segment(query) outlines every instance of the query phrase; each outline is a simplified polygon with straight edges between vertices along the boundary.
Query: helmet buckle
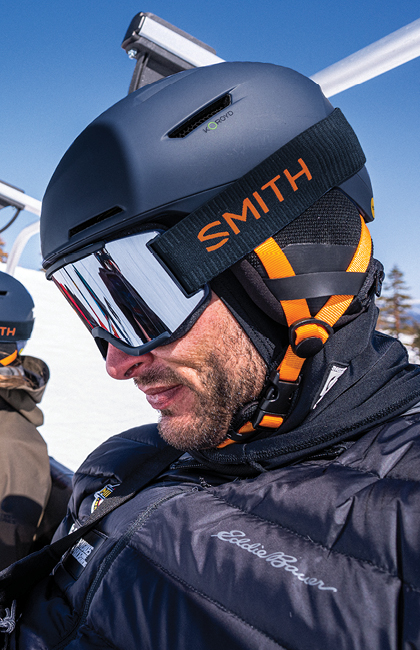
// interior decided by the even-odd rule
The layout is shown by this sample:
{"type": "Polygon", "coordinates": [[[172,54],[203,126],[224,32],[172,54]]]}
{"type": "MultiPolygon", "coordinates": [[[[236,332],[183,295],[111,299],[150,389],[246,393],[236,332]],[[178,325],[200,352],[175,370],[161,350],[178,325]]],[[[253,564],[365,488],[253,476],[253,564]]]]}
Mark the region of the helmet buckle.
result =
{"type": "Polygon", "coordinates": [[[265,416],[271,416],[284,418],[288,413],[292,396],[300,384],[300,376],[297,382],[292,382],[280,380],[278,370],[276,369],[271,372],[269,378],[268,385],[258,405],[258,409],[251,420],[254,429],[257,429],[265,416]]]}

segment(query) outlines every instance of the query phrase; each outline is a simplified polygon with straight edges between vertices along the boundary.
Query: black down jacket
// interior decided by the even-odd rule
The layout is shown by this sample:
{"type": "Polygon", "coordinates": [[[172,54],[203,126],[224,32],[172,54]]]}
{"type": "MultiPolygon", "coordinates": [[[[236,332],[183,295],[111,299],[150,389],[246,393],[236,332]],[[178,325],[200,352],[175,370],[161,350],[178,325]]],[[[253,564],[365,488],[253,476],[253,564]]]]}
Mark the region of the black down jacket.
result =
{"type": "MultiPolygon", "coordinates": [[[[404,650],[420,648],[420,413],[415,405],[420,395],[419,368],[409,365],[403,347],[391,338],[376,334],[367,341],[360,335],[351,349],[330,346],[309,369],[324,397],[307,390],[310,407],[294,430],[296,445],[289,445],[287,433],[255,442],[183,457],[134,498],[111,513],[64,557],[51,576],[37,585],[25,603],[17,603],[21,617],[11,641],[12,649],[121,650],[268,650],[404,650]],[[325,379],[333,362],[347,369],[326,395],[319,369],[323,363],[325,379]]],[[[57,533],[57,538],[85,520],[100,498],[112,492],[114,484],[122,483],[141,457],[163,444],[152,424],[111,438],[88,457],[76,474],[69,514],[57,533]]]]}
{"type": "MultiPolygon", "coordinates": [[[[312,460],[260,474],[257,478],[223,482],[198,470],[176,470],[107,517],[98,530],[87,535],[33,595],[21,622],[18,648],[66,648],[70,649],[115,648],[122,650],[270,649],[280,648],[313,650],[360,649],[379,650],[420,647],[420,549],[419,514],[420,413],[374,428],[335,459],[312,460]]],[[[125,480],[115,456],[135,462],[137,456],[148,452],[148,444],[160,444],[149,427],[111,439],[96,452],[78,475],[73,507],[81,520],[90,512],[95,492],[104,485],[125,480]]]]}

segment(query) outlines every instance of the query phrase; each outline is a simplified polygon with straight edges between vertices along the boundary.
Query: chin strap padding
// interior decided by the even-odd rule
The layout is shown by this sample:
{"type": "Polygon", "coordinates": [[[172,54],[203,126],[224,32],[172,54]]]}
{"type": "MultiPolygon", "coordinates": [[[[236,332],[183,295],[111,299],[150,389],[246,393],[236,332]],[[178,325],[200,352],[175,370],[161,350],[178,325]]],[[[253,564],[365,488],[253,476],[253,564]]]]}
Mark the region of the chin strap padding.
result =
{"type": "MultiPolygon", "coordinates": [[[[288,412],[291,398],[299,385],[302,367],[306,359],[319,352],[333,331],[333,327],[346,311],[353,300],[354,295],[335,295],[330,297],[313,319],[306,299],[280,300],[289,328],[289,339],[290,343],[280,364],[270,375],[267,387],[259,403],[258,409],[252,420],[243,425],[236,434],[232,435],[218,447],[223,447],[234,442],[244,442],[250,434],[261,428],[278,429],[282,424],[288,412]]],[[[284,252],[273,238],[269,238],[255,250],[270,279],[296,276],[294,271],[284,252]]],[[[372,243],[369,231],[361,215],[361,233],[359,243],[346,272],[353,273],[365,273],[370,261],[372,250],[372,243]]]]}

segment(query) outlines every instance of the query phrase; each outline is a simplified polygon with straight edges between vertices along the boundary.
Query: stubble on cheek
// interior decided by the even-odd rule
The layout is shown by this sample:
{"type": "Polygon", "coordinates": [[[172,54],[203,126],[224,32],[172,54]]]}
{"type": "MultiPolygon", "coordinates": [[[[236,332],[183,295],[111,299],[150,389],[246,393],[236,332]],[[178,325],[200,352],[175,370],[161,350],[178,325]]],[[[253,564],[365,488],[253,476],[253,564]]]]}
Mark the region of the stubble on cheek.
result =
{"type": "Polygon", "coordinates": [[[197,449],[215,446],[221,442],[230,420],[228,404],[229,398],[228,382],[224,379],[219,364],[219,360],[213,355],[209,355],[200,374],[200,388],[190,388],[191,401],[188,410],[184,410],[180,413],[172,409],[162,409],[161,418],[158,426],[160,435],[171,445],[182,450],[197,449]]]}
{"type": "Polygon", "coordinates": [[[263,386],[265,375],[265,364],[240,327],[236,323],[234,328],[230,322],[230,330],[226,329],[220,340],[218,348],[196,359],[194,365],[197,381],[193,383],[182,381],[188,387],[192,398],[189,408],[177,414],[177,409],[161,410],[161,418],[158,426],[161,437],[173,446],[181,450],[191,450],[215,447],[225,439],[232,417],[239,407],[257,397],[263,386]]]}

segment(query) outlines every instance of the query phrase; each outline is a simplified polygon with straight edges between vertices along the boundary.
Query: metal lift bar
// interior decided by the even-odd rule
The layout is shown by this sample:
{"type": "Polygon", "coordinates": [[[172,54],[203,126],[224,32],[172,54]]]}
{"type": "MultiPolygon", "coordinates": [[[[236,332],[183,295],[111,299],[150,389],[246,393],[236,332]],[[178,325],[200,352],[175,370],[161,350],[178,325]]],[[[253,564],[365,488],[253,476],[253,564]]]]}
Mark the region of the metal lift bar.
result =
{"type": "Polygon", "coordinates": [[[22,191],[6,183],[0,181],[0,205],[4,206],[12,206],[22,210],[26,210],[38,216],[41,214],[41,201],[40,201],[29,196],[22,191]]]}
{"type": "Polygon", "coordinates": [[[311,79],[320,85],[325,95],[330,97],[349,88],[362,83],[420,56],[420,18],[413,22],[355,53],[313,75],[311,79]]]}
{"type": "MultiPolygon", "coordinates": [[[[146,80],[148,73],[153,76],[153,81],[178,71],[223,62],[209,46],[150,13],[139,13],[133,18],[122,44],[129,56],[137,61],[129,92],[133,91],[150,82],[146,80]],[[142,72],[138,74],[141,66],[142,72]],[[159,72],[155,71],[160,66],[159,72]]],[[[353,86],[364,82],[415,58],[420,55],[420,18],[413,22],[338,62],[311,76],[311,79],[320,85],[325,95],[330,97],[353,86]]]]}
{"type": "Polygon", "coordinates": [[[122,47],[127,53],[129,57],[137,61],[129,89],[129,93],[143,86],[180,71],[212,64],[223,62],[221,58],[217,56],[214,49],[183,31],[151,13],[141,12],[134,17],[123,40],[122,47]]]}
{"type": "Polygon", "coordinates": [[[11,275],[14,275],[15,270],[24,249],[29,239],[40,231],[40,220],[34,222],[23,229],[16,238],[8,257],[5,271],[11,275]]]}
{"type": "MultiPolygon", "coordinates": [[[[8,184],[0,181],[0,207],[13,206],[18,210],[26,210],[40,217],[41,211],[41,201],[38,200],[24,193],[23,191],[8,184]]],[[[8,258],[6,266],[6,272],[13,276],[17,264],[28,240],[34,235],[39,232],[40,226],[39,218],[37,221],[24,228],[19,234],[14,243],[8,258]]]]}

